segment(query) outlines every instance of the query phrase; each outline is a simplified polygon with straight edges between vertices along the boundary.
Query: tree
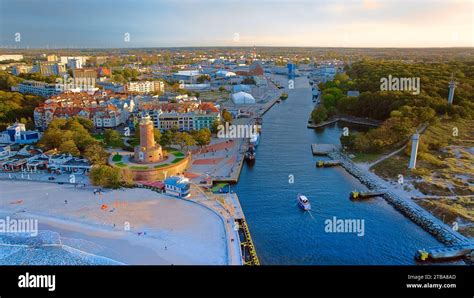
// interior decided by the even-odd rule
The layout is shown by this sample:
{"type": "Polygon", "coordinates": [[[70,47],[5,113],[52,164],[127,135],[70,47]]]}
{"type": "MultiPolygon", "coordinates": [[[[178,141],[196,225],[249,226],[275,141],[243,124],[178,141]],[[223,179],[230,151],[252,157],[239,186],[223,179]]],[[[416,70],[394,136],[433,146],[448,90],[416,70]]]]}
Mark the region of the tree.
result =
{"type": "Polygon", "coordinates": [[[99,165],[97,166],[93,166],[89,176],[91,180],[93,185],[105,187],[110,188],[119,188],[123,182],[122,178],[122,174],[120,169],[106,165],[99,165]]]}
{"type": "Polygon", "coordinates": [[[161,137],[161,131],[159,129],[155,128],[154,129],[154,139],[156,143],[160,143],[161,137]]]}
{"type": "Polygon", "coordinates": [[[204,128],[202,129],[201,129],[195,133],[194,138],[196,142],[197,145],[201,146],[205,146],[209,144],[210,144],[211,138],[211,132],[208,128],[204,128]]]}
{"type": "Polygon", "coordinates": [[[193,146],[197,143],[196,142],[193,137],[189,134],[185,132],[177,132],[174,137],[174,143],[179,145],[181,150],[182,150],[185,148],[193,146]]]}
{"type": "Polygon", "coordinates": [[[79,117],[77,116],[72,118],[76,119],[85,129],[87,129],[88,132],[92,132],[94,128],[94,122],[93,124],[92,120],[82,117],[79,117]]]}
{"type": "Polygon", "coordinates": [[[321,122],[326,120],[328,116],[327,113],[327,109],[323,106],[325,105],[321,105],[312,111],[311,116],[312,119],[315,124],[317,124],[321,122]]]}
{"type": "Polygon", "coordinates": [[[79,156],[80,154],[80,152],[73,140],[68,140],[64,142],[59,146],[59,151],[62,153],[68,153],[74,156],[79,156]]]}
{"type": "Polygon", "coordinates": [[[122,137],[120,133],[118,131],[111,129],[106,129],[104,135],[104,140],[107,145],[111,147],[122,147],[123,143],[122,137]]]}
{"type": "Polygon", "coordinates": [[[224,88],[226,87],[220,86],[218,90],[221,92],[223,92],[227,89],[224,88]]]}
{"type": "Polygon", "coordinates": [[[204,74],[204,75],[199,76],[196,81],[198,84],[202,84],[206,82],[206,81],[210,81],[211,79],[209,75],[204,74]]]}
{"type": "Polygon", "coordinates": [[[221,126],[221,121],[217,119],[215,119],[212,124],[211,127],[211,132],[215,134],[218,132],[218,128],[220,124],[221,126]]]}
{"type": "Polygon", "coordinates": [[[174,134],[172,130],[166,130],[161,136],[160,140],[160,144],[165,147],[170,145],[173,144],[174,138],[174,134]]]}
{"type": "Polygon", "coordinates": [[[84,153],[84,157],[88,159],[93,165],[102,165],[107,163],[107,159],[109,155],[107,152],[101,145],[97,144],[93,144],[85,149],[84,153]]]}
{"type": "Polygon", "coordinates": [[[229,112],[225,109],[222,111],[222,115],[224,122],[231,123],[233,118],[231,113],[229,112]]]}

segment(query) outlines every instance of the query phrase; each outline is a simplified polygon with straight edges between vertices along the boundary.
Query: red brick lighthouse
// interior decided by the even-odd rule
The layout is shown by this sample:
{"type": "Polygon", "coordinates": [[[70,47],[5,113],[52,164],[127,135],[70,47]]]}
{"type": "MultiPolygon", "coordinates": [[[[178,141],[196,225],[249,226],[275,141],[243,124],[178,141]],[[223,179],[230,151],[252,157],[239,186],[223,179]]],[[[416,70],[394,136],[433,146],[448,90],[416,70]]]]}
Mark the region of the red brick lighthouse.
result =
{"type": "Polygon", "coordinates": [[[140,135],[140,145],[136,146],[134,150],[134,162],[139,163],[153,163],[158,162],[163,159],[163,154],[162,150],[161,145],[157,144],[154,139],[154,130],[153,123],[148,115],[141,118],[139,125],[140,135]]]}

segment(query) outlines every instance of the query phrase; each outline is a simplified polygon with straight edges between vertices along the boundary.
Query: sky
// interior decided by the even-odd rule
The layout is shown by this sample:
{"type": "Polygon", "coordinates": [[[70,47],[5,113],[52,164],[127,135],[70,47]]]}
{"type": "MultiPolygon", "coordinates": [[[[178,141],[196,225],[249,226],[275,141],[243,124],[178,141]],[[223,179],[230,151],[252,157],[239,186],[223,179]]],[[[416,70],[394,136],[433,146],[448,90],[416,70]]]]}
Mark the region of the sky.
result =
{"type": "Polygon", "coordinates": [[[474,47],[474,0],[263,0],[80,0],[0,0],[0,47],[40,48],[91,47],[106,48],[208,46],[295,46],[330,47],[474,47]]]}

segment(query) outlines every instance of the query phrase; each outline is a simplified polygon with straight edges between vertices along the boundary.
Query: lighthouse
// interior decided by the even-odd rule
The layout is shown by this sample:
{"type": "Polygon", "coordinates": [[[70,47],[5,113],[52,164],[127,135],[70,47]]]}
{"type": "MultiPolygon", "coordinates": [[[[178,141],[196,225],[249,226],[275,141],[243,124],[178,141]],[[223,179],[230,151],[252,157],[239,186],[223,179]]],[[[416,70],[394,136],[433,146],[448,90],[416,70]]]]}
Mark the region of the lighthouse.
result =
{"type": "Polygon", "coordinates": [[[452,105],[454,97],[454,93],[456,86],[456,84],[454,80],[453,74],[452,73],[451,80],[449,83],[449,89],[448,100],[448,104],[452,105]]]}
{"type": "Polygon", "coordinates": [[[411,154],[408,168],[411,169],[415,169],[416,167],[417,155],[419,138],[419,134],[417,133],[416,133],[411,137],[412,143],[411,154]]]}

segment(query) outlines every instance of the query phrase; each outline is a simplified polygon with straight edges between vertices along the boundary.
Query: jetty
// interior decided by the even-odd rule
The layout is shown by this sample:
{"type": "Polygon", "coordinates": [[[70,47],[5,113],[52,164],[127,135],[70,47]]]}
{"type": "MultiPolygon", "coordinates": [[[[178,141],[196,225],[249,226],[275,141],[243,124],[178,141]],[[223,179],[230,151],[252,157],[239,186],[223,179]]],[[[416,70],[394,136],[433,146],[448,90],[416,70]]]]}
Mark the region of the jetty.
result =
{"type": "Polygon", "coordinates": [[[307,128],[321,128],[323,127],[340,121],[349,123],[362,125],[376,127],[380,126],[382,122],[381,121],[367,118],[363,118],[345,115],[340,115],[342,116],[336,116],[317,124],[314,124],[311,119],[311,117],[308,121],[307,128]]]}
{"type": "Polygon", "coordinates": [[[239,235],[242,254],[243,261],[244,265],[259,266],[260,262],[256,253],[255,247],[252,240],[248,226],[244,218],[236,219],[239,229],[239,235]]]}
{"type": "Polygon", "coordinates": [[[316,167],[322,168],[326,167],[330,167],[337,166],[341,164],[341,162],[337,160],[333,160],[327,161],[320,160],[316,162],[316,167]]]}
{"type": "Polygon", "coordinates": [[[418,250],[415,255],[415,259],[420,262],[439,261],[445,261],[458,259],[471,256],[474,250],[474,244],[470,244],[462,245],[456,245],[452,246],[418,250]]]}
{"type": "Polygon", "coordinates": [[[469,245],[473,242],[468,238],[462,235],[444,223],[429,212],[418,205],[409,198],[404,198],[398,194],[389,190],[379,181],[372,174],[362,170],[347,157],[340,152],[332,152],[327,155],[332,159],[340,161],[343,168],[367,187],[370,191],[383,192],[383,198],[403,214],[431,234],[441,242],[449,246],[460,245],[469,245]]]}
{"type": "Polygon", "coordinates": [[[332,152],[336,152],[336,151],[340,150],[340,145],[334,144],[312,144],[311,146],[312,154],[315,155],[327,155],[332,152]]]}
{"type": "Polygon", "coordinates": [[[383,196],[385,193],[386,192],[378,191],[360,192],[356,191],[352,191],[349,196],[350,198],[350,199],[354,200],[370,198],[375,197],[383,197],[383,196]]]}

